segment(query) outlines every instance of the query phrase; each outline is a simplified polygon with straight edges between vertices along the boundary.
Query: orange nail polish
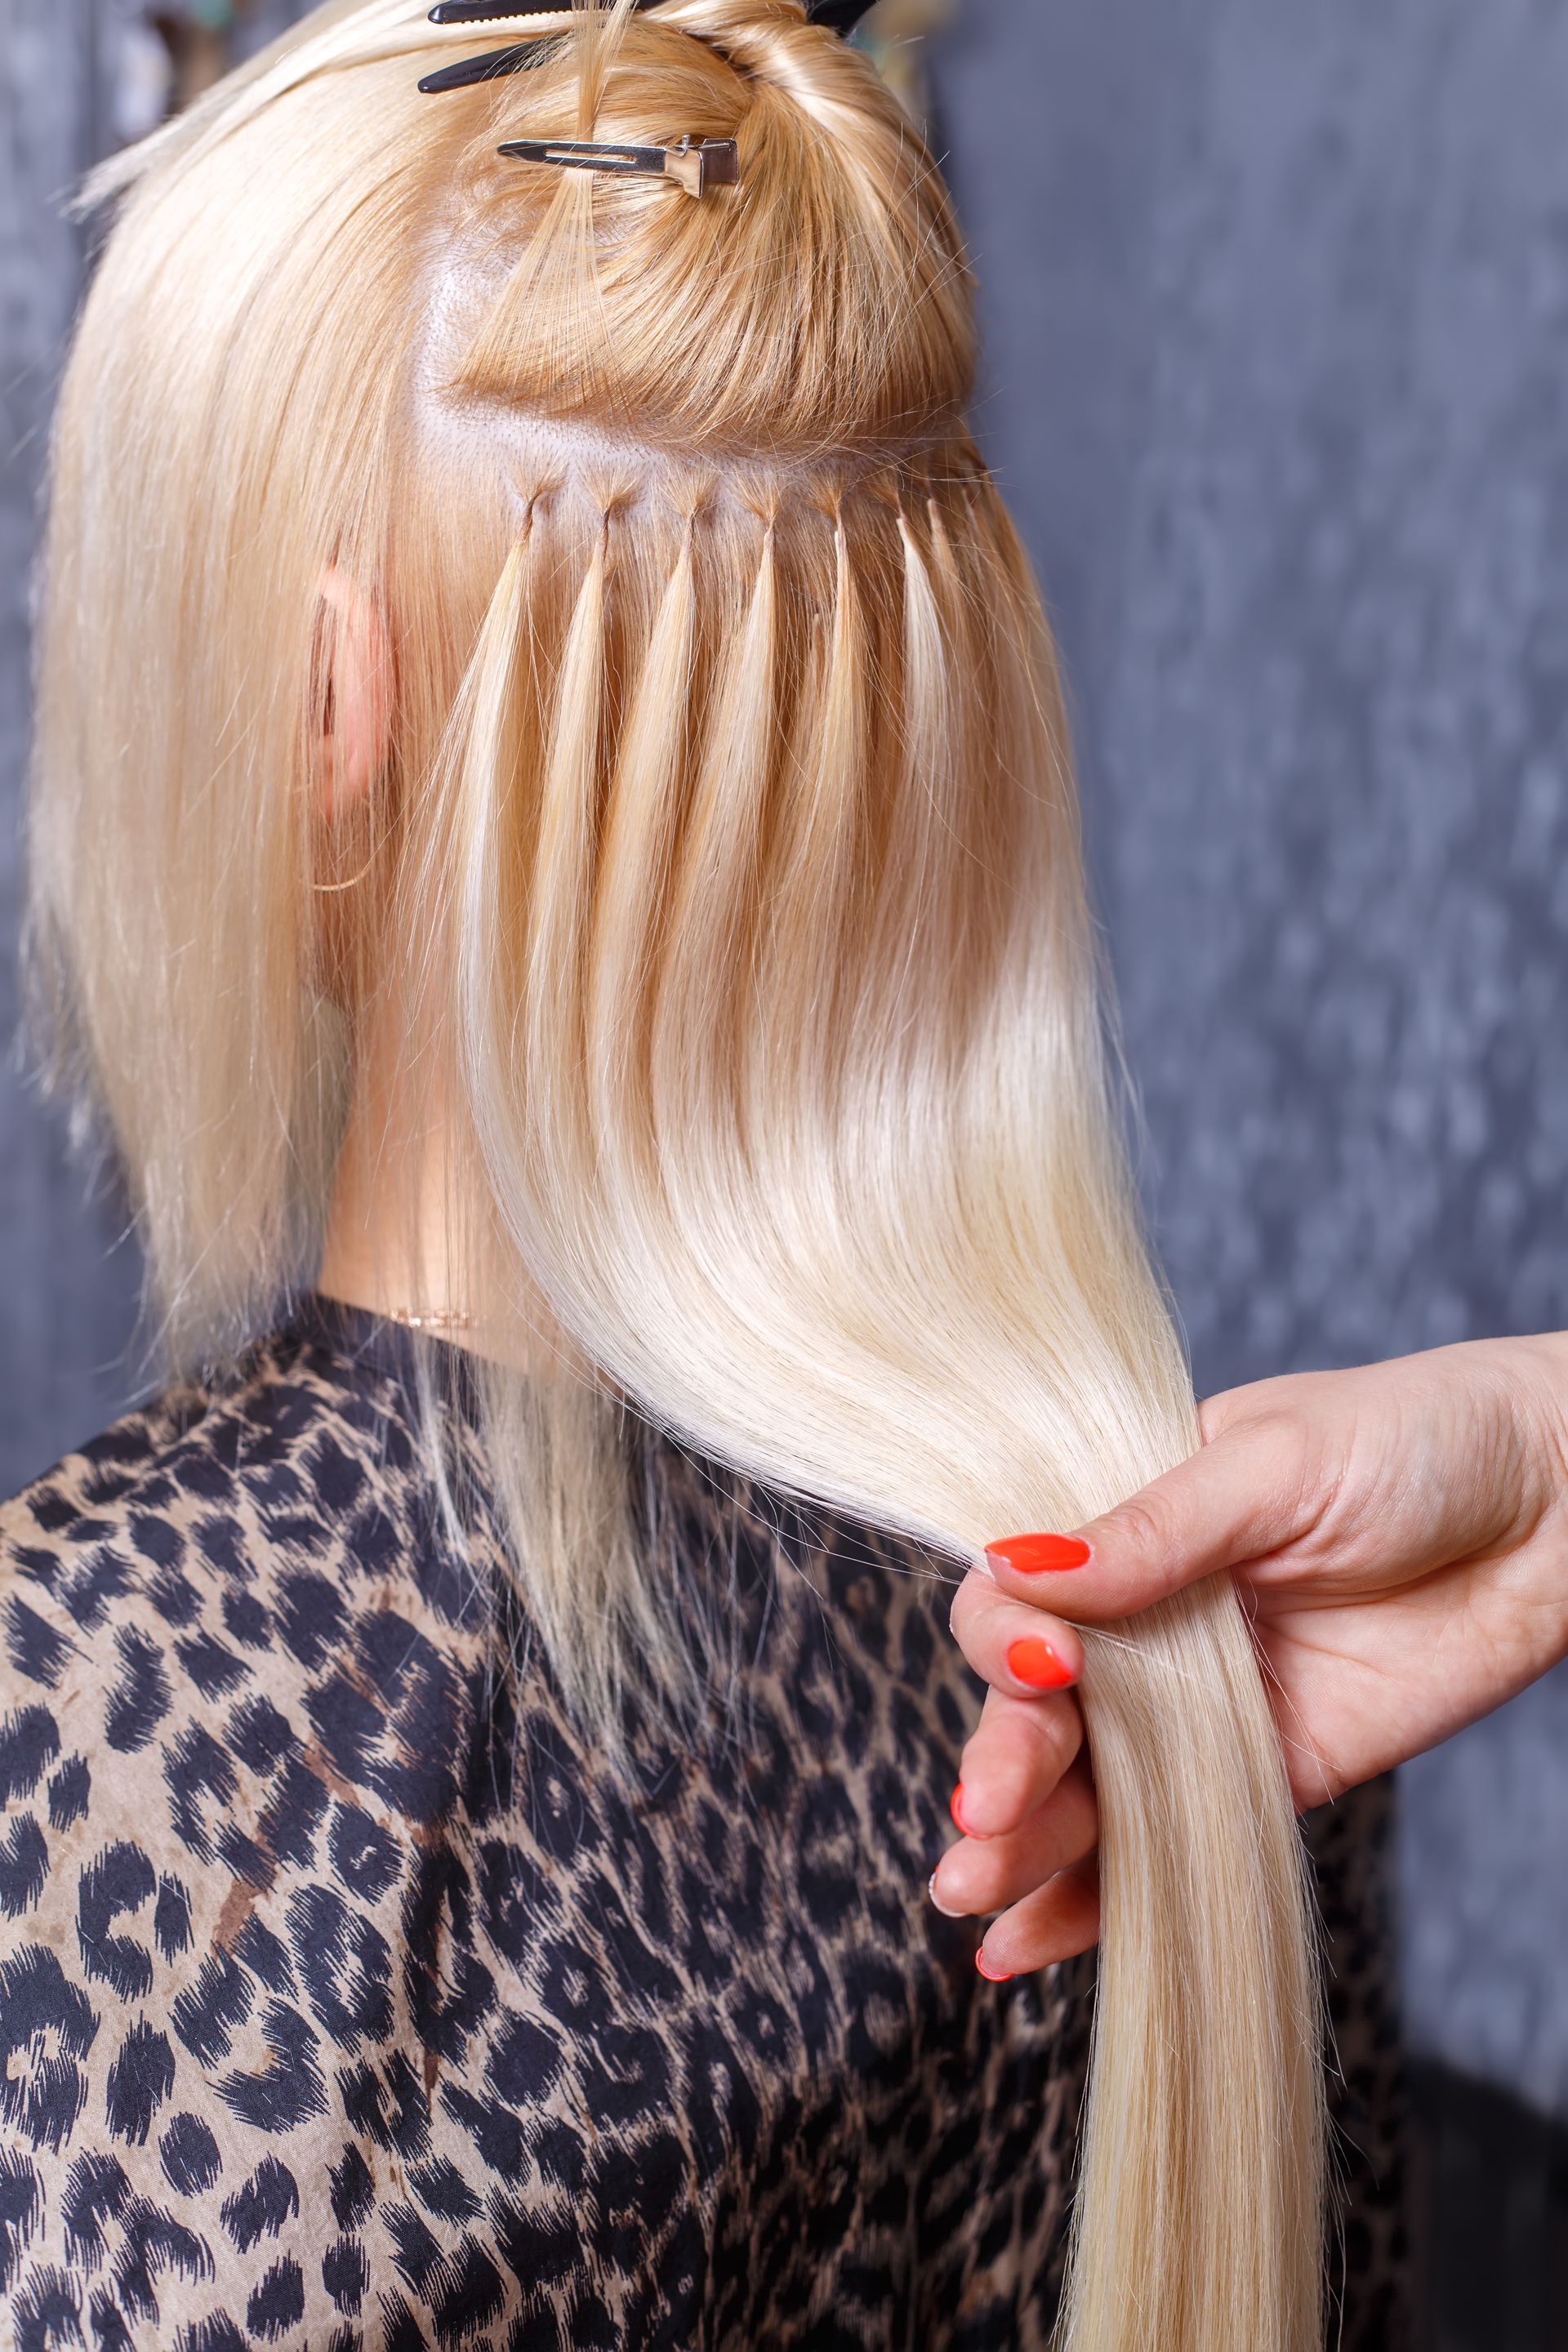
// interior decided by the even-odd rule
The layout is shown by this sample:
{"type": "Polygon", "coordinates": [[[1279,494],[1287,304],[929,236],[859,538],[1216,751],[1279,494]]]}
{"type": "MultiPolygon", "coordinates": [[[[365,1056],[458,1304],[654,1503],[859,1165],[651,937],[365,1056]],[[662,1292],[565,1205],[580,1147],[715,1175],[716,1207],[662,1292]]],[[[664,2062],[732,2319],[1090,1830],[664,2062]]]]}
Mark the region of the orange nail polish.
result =
{"type": "Polygon", "coordinates": [[[1041,1637],[1026,1636],[1014,1641],[1005,1651],[1005,1661],[1008,1670],[1016,1679],[1034,1690],[1044,1691],[1066,1687],[1074,1677],[1052,1646],[1041,1637]]]}
{"type": "Polygon", "coordinates": [[[976,1953],[975,1962],[978,1972],[988,1980],[997,1982],[1009,1980],[1014,1972],[1009,1970],[996,1968],[994,1964],[988,1964],[983,1946],[976,1953]]]}
{"type": "Polygon", "coordinates": [[[983,1840],[987,1833],[978,1832],[972,1829],[963,1818],[963,1788],[961,1782],[953,1790],[950,1802],[950,1813],[956,1826],[964,1835],[983,1840]]]}
{"type": "Polygon", "coordinates": [[[1090,1558],[1089,1547],[1079,1538],[1049,1533],[1030,1533],[995,1540],[985,1546],[986,1554],[1024,1573],[1060,1572],[1083,1566],[1090,1558]]]}

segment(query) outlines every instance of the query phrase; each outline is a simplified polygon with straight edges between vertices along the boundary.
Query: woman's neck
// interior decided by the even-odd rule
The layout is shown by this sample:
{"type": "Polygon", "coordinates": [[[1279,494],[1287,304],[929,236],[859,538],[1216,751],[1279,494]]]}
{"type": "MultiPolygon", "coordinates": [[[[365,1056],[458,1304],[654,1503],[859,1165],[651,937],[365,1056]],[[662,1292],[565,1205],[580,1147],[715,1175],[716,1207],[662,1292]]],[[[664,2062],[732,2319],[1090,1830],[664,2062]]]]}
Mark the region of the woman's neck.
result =
{"type": "Polygon", "coordinates": [[[457,1149],[438,1055],[410,1052],[406,1030],[384,1004],[370,1014],[370,1033],[363,1041],[356,1089],[340,1149],[316,1285],[325,1297],[432,1331],[533,1375],[581,1361],[540,1295],[509,1267],[500,1312],[484,1272],[490,1255],[473,1239],[484,1230],[468,1154],[457,1149]]]}
{"type": "Polygon", "coordinates": [[[387,1140],[401,1130],[384,1122],[377,1106],[361,1095],[351,1116],[341,1150],[323,1239],[317,1286],[326,1296],[385,1317],[425,1324],[460,1339],[481,1319],[462,1252],[454,1245],[456,1228],[444,1131],[426,1130],[406,1145],[387,1140]]]}

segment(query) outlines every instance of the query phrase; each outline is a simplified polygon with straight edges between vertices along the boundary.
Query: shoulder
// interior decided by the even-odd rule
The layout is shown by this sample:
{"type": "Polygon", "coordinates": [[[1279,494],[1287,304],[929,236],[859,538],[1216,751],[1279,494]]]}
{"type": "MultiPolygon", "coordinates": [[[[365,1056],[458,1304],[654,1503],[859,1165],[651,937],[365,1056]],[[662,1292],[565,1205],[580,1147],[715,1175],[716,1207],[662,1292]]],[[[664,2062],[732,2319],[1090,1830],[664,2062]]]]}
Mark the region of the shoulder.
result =
{"type": "Polygon", "coordinates": [[[160,1969],[186,1969],[191,1953],[228,1948],[258,1891],[280,1884],[313,1847],[336,1798],[381,1851],[388,1837],[360,1822],[356,1774],[383,1812],[435,1811],[450,1802],[447,1726],[468,1705],[466,1634],[416,1529],[424,1490],[407,1424],[390,1389],[325,1344],[287,1334],[262,1344],[221,1386],[173,1388],[69,1456],[0,1509],[0,2080],[18,1992],[41,1971],[60,1999],[143,1998],[160,1969]]]}
{"type": "Polygon", "coordinates": [[[338,1644],[344,1624],[344,1561],[385,1585],[408,1549],[396,1479],[410,1450],[406,1432],[373,1388],[345,1381],[327,1350],[268,1340],[222,1386],[174,1386],[62,1461],[0,1508],[0,1797],[9,1833],[0,1840],[0,1932],[35,1909],[45,1830],[76,1852],[125,1839],[144,1847],[154,1829],[202,1863],[234,1839],[225,1820],[246,1756],[300,1745],[312,1675],[338,1644]]]}
{"type": "Polygon", "coordinates": [[[203,1418],[204,1395],[195,1389],[171,1390],[67,1456],[0,1507],[0,1694],[7,1700],[58,1690],[72,1659],[89,1658],[111,1629],[126,1597],[162,1567],[173,1566],[179,1548],[173,1523],[184,1502],[181,1481],[173,1474],[189,1432],[203,1418]]]}
{"type": "Polygon", "coordinates": [[[222,1384],[177,1383],[71,1454],[0,1507],[0,1701],[58,1690],[73,1670],[113,1667],[132,1650],[168,1652],[201,1678],[202,1653],[192,1646],[193,1628],[204,1626],[209,1675],[222,1672],[213,1643],[223,1640],[253,1648],[269,1626],[268,1603],[357,1516],[381,1503],[380,1479],[409,1469],[410,1444],[402,1422],[372,1385],[347,1383],[328,1351],[284,1337],[261,1343],[222,1384]]]}
{"type": "Polygon", "coordinates": [[[0,1559],[47,1574],[47,1555],[79,1556],[108,1537],[167,1549],[176,1529],[194,1531],[212,1514],[245,1502],[266,1514],[317,1499],[330,1506],[353,1502],[341,1473],[353,1478],[368,1455],[384,1459],[398,1420],[391,1382],[349,1375],[342,1357],[319,1339],[286,1330],[258,1343],[222,1380],[178,1381],[50,1468],[0,1508],[0,1559]]]}
{"type": "Polygon", "coordinates": [[[161,2305],[137,2284],[146,2246],[201,2299],[226,2238],[248,2247],[238,2181],[262,2141],[328,2115],[326,2046],[301,2004],[342,1996],[339,1935],[369,1937],[348,1917],[349,1892],[395,1895],[414,1845],[405,1816],[450,1804],[448,1782],[425,1763],[425,1746],[445,1754],[440,1724],[395,1722],[405,1680],[426,1661],[421,1697],[437,1679],[439,1620],[408,1561],[418,1483],[395,1401],[329,1346],[269,1340],[222,1387],[172,1389],[58,1465],[0,1509],[0,2174],[13,2179],[36,2289],[92,2294],[116,2314],[155,2320],[161,2305]]]}
{"type": "MultiPolygon", "coordinates": [[[[0,1699],[8,1708],[32,1702],[28,1720],[37,1721],[52,1698],[66,1696],[84,1675],[109,1665],[152,1591],[179,1617],[178,1594],[187,1548],[184,1530],[195,1515],[191,1460],[206,1450],[192,1439],[206,1415],[209,1400],[195,1387],[171,1390],[61,1460],[0,1508],[0,1699]]],[[[195,1485],[216,1485],[197,1472],[195,1485]]]]}

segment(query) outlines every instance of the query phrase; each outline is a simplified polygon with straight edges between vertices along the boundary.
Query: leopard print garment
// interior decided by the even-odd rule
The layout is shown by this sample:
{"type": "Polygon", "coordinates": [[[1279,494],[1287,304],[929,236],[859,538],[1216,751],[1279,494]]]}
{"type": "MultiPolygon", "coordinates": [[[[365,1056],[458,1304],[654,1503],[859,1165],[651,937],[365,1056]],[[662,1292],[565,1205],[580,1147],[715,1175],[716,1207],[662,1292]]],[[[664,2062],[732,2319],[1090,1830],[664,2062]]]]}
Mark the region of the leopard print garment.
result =
{"type": "Polygon", "coordinates": [[[1414,2333],[1412,2258],[1406,2210],[1408,2105],[1394,1969],[1397,1943],[1393,1915],[1394,1780],[1388,1776],[1357,1789],[1307,1818],[1307,1843],[1321,1906],[1331,2049],[1330,2092],[1333,2187],[1329,2233],[1329,2342],[1336,2352],[1410,2352],[1414,2333]]]}
{"type": "MultiPolygon", "coordinates": [[[[974,1927],[942,1918],[924,1895],[976,1689],[944,1630],[945,1595],[898,1545],[836,1521],[805,1549],[759,1489],[747,1555],[724,1570],[750,1655],[739,1736],[723,1717],[707,1750],[637,1729],[631,1781],[614,1778],[573,1727],[536,1653],[514,1676],[496,1672],[497,1629],[440,1527],[414,1437],[408,1341],[370,1319],[315,1301],[221,1391],[176,1390],[111,1429],[0,1513],[0,2304],[13,2352],[239,2352],[250,2346],[326,2352],[1044,2352],[1056,2310],[1088,2014],[1087,1968],[994,1987],[973,1970],[974,1927]]],[[[721,1477],[668,1451],[694,1575],[711,1559],[721,1477]]]]}
{"type": "MultiPolygon", "coordinates": [[[[412,2347],[1043,2347],[1052,2318],[1085,2002],[1044,1981],[989,1987],[973,1969],[974,1930],[935,1913],[925,1894],[973,1699],[931,1586],[894,1546],[845,1528],[813,1559],[758,1537],[735,1593],[752,1622],[745,1733],[701,1757],[640,1737],[635,1786],[616,1785],[573,1727],[535,1654],[512,1707],[420,1467],[397,1332],[320,1307],[257,1354],[241,1385],[220,1395],[172,1394],[69,1459],[0,1517],[5,1703],[0,1775],[13,1807],[0,1852],[1,2280],[15,2345],[238,2352],[246,2345],[412,2352],[412,2347]]],[[[699,1570],[714,1489],[676,1461],[699,1570]]]]}

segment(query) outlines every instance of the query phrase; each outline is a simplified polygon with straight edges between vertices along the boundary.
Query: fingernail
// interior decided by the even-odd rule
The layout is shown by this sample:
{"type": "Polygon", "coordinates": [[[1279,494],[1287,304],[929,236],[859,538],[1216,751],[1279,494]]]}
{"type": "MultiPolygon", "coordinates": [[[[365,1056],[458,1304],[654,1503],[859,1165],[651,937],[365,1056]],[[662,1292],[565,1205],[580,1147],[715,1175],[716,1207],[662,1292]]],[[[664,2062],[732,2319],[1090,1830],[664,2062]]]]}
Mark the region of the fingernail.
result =
{"type": "Polygon", "coordinates": [[[1019,1681],[1035,1690],[1045,1691],[1065,1687],[1074,1680],[1073,1675],[1053,1647],[1041,1637],[1026,1636],[1014,1641],[1005,1651],[1005,1662],[1009,1672],[1019,1681]]]}
{"type": "Polygon", "coordinates": [[[971,1828],[963,1818],[963,1787],[961,1782],[953,1790],[950,1802],[950,1813],[955,1824],[963,1834],[983,1840],[988,1833],[979,1832],[971,1828]]]}
{"type": "Polygon", "coordinates": [[[978,1972],[988,1980],[997,1982],[1009,1980],[1015,1972],[989,1964],[983,1946],[976,1951],[975,1963],[978,1972]]]}
{"type": "Polygon", "coordinates": [[[1023,1573],[1059,1572],[1081,1567],[1090,1559],[1089,1546],[1079,1538],[1050,1533],[1031,1533],[998,1539],[984,1546],[987,1554],[1023,1573]]]}
{"type": "Polygon", "coordinates": [[[936,1889],[936,1874],[934,1870],[928,1881],[928,1895],[934,1907],[945,1916],[956,1918],[967,1916],[963,1911],[952,1909],[942,1902],[936,1889]]]}

